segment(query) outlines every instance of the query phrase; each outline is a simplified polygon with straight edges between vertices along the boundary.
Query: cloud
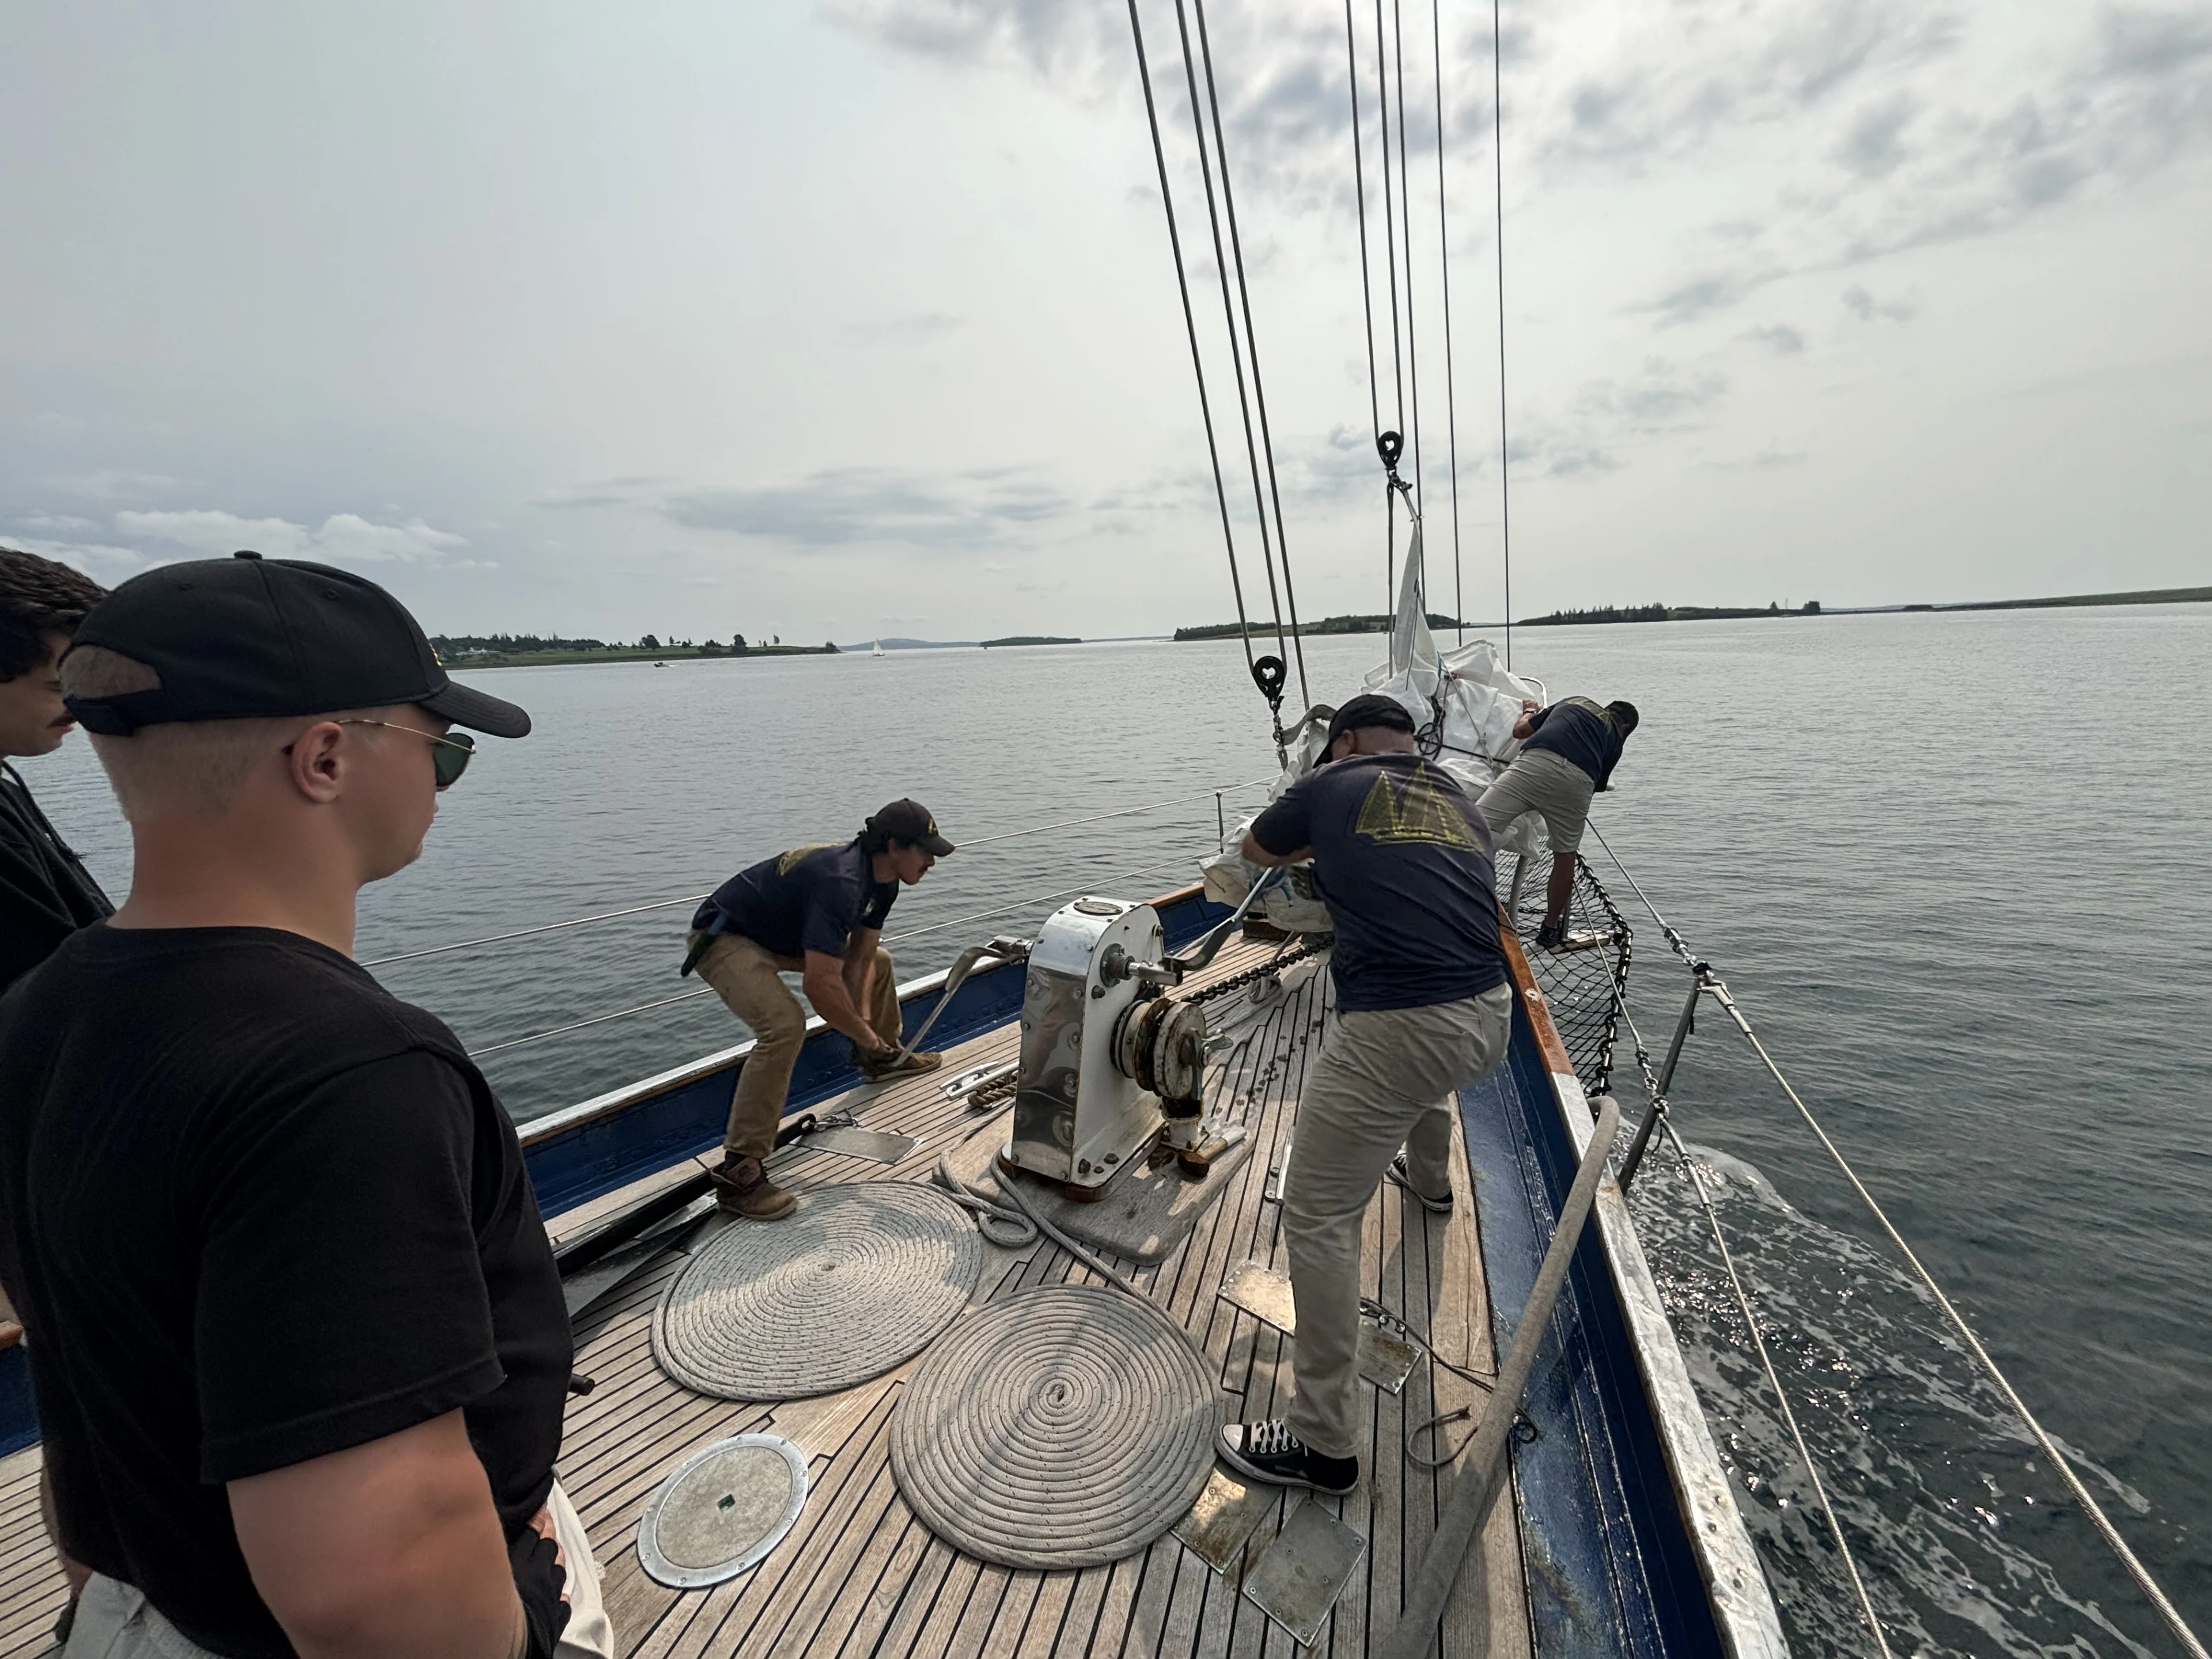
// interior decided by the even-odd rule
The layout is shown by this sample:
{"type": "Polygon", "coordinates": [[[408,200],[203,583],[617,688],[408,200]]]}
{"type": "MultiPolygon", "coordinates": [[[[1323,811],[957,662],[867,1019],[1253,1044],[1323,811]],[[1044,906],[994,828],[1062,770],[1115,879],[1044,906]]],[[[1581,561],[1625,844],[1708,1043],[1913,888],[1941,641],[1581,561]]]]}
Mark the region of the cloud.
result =
{"type": "Polygon", "coordinates": [[[1583,477],[1613,471],[1626,465],[1621,452],[1633,441],[1668,435],[1698,428],[1697,416],[1724,398],[1729,385],[1727,375],[1710,366],[1680,365],[1657,356],[1647,359],[1637,374],[1621,379],[1600,378],[1582,384],[1563,416],[1536,412],[1518,423],[1509,445],[1509,459],[1514,477],[1583,477]]]}
{"type": "Polygon", "coordinates": [[[72,566],[110,586],[154,563],[137,550],[102,544],[30,538],[9,538],[5,544],[72,566]]]}
{"type": "Polygon", "coordinates": [[[484,561],[457,561],[449,556],[469,544],[464,537],[431,528],[419,518],[403,525],[380,525],[350,513],[332,514],[317,529],[275,518],[249,519],[220,510],[197,509],[182,511],[118,512],[116,526],[127,535],[167,543],[210,555],[250,548],[273,556],[340,562],[435,562],[461,568],[483,568],[484,561]]]}
{"type": "Polygon", "coordinates": [[[1917,303],[1909,299],[1880,300],[1862,285],[1854,284],[1844,290],[1841,297],[1844,307],[1863,323],[1883,319],[1902,322],[1909,319],[1917,313],[1917,303]]]}
{"type": "Polygon", "coordinates": [[[688,527],[786,540],[805,547],[825,548],[876,543],[936,547],[983,544],[997,540],[1008,527],[1036,526],[1066,514],[1074,503],[1033,467],[1000,467],[939,475],[862,466],[820,471],[793,485],[693,489],[670,494],[653,505],[663,516],[688,527]]]}
{"type": "Polygon", "coordinates": [[[926,313],[871,320],[856,321],[847,325],[848,331],[864,337],[919,343],[945,337],[965,326],[965,319],[950,313],[926,313]]]}
{"type": "Polygon", "coordinates": [[[1894,171],[1907,157],[1902,141],[1903,131],[1917,112],[1918,101],[1910,92],[1899,92],[1863,109],[1850,122],[1835,151],[1835,158],[1850,171],[1863,179],[1880,179],[1894,171]]]}
{"type": "Polygon", "coordinates": [[[106,468],[94,472],[66,475],[54,480],[55,486],[68,493],[104,500],[167,492],[184,486],[186,481],[170,475],[106,468]]]}
{"type": "Polygon", "coordinates": [[[36,514],[15,520],[27,529],[54,532],[86,532],[100,528],[95,521],[67,514],[36,514]]]}
{"type": "Polygon", "coordinates": [[[1787,324],[1771,324],[1757,326],[1746,331],[1741,337],[1762,345],[1777,356],[1792,356],[1801,354],[1806,347],[1806,337],[1801,331],[1787,324]]]}

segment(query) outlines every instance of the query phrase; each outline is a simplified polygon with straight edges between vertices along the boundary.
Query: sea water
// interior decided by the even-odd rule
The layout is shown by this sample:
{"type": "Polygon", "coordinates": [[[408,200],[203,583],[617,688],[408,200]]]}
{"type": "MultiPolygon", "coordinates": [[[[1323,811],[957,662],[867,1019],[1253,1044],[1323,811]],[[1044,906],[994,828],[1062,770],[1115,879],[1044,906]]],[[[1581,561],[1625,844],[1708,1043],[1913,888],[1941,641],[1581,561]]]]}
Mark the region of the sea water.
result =
{"type": "MultiPolygon", "coordinates": [[[[1515,665],[1561,695],[1632,699],[1644,720],[1594,819],[1664,914],[1727,980],[1762,1040],[2186,1613],[2212,1630],[2212,1216],[2200,1055],[2212,1018],[2212,606],[1843,617],[1515,630],[1515,665]]],[[[586,915],[684,900],[592,926],[382,965],[380,977],[449,1021],[525,1120],[730,1043],[742,1032],[678,972],[691,897],[769,852],[848,836],[884,801],[913,794],[964,848],[901,897],[888,927],[902,977],[927,973],[994,932],[1025,932],[1073,890],[1140,897],[1183,883],[1275,772],[1264,708],[1234,641],[515,669],[471,677],[533,712],[528,740],[484,739],[415,867],[365,896],[359,954],[371,961],[586,915]],[[1016,832],[1142,805],[1152,809],[1036,835],[1016,832]]],[[[1730,1025],[1707,1007],[1674,1081],[1675,1121],[1716,1193],[1721,1223],[1896,1652],[2171,1651],[2052,1475],[1730,1025]]],[[[1638,1183],[1637,1219],[1801,1654],[1871,1650],[1682,1170],[1662,1147],[1638,1183]]],[[[126,842],[80,738],[25,774],[113,892],[127,885],[126,842]]],[[[1671,1028],[1687,978],[1595,841],[1586,850],[1637,931],[1631,1009],[1655,1046],[1671,1028]]],[[[1375,637],[1304,641],[1312,697],[1340,702],[1382,652],[1375,637]]],[[[1642,1107],[1625,1049],[1615,1076],[1631,1117],[1642,1107]]]]}

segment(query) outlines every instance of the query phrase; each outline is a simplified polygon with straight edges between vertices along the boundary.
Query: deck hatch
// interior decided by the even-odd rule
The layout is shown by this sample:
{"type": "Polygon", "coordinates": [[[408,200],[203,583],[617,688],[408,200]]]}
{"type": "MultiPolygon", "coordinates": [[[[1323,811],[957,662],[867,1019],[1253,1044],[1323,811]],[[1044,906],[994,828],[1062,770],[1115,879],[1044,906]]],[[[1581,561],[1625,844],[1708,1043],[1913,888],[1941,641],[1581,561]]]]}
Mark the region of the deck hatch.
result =
{"type": "Polygon", "coordinates": [[[677,1589],[692,1589],[720,1583],[757,1565],[788,1533],[803,1507],[808,1484],[806,1460],[787,1439],[755,1432],[716,1442],[686,1458],[655,1490],[641,1520],[637,1545],[641,1563],[652,1578],[677,1589]]]}

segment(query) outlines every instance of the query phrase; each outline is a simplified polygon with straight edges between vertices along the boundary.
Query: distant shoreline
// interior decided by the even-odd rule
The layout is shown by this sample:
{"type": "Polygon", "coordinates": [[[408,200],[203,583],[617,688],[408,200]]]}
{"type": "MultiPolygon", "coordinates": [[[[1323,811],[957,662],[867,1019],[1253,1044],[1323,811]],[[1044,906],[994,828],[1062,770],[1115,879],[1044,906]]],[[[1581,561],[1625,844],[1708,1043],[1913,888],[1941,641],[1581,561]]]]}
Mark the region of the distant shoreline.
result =
{"type": "Polygon", "coordinates": [[[1765,608],[1647,605],[1564,611],[1523,619],[1513,625],[1522,627],[1599,625],[1616,623],[1972,611],[2212,602],[2212,586],[2014,599],[1848,607],[1825,607],[1816,600],[1787,610],[1774,603],[1765,608]]]}
{"type": "Polygon", "coordinates": [[[723,647],[670,647],[653,648],[613,647],[594,649],[469,653],[440,656],[445,667],[462,670],[583,664],[627,663],[665,663],[696,659],[741,660],[751,658],[842,654],[835,645],[815,647],[770,645],[766,647],[750,646],[740,652],[723,647]]]}

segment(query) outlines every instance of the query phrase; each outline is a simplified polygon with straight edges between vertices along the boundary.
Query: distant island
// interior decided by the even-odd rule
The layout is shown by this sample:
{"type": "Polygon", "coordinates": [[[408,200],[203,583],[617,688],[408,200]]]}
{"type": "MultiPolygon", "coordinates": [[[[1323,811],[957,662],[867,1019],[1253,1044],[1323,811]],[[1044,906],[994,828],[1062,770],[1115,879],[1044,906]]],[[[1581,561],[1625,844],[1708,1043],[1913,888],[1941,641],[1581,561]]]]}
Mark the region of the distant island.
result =
{"type": "Polygon", "coordinates": [[[984,649],[1009,647],[1063,645],[1079,644],[1084,642],[1079,638],[1071,637],[1033,635],[1016,635],[982,641],[981,644],[984,649]]]}
{"type": "MultiPolygon", "coordinates": [[[[1338,616],[1298,624],[1295,629],[1287,628],[1283,631],[1305,636],[1387,633],[1395,619],[1386,614],[1338,616]]],[[[1227,623],[1176,629],[1172,637],[1178,641],[1235,638],[1246,630],[1242,624],[1227,623]]],[[[1431,629],[1455,629],[1477,625],[1432,612],[1427,619],[1431,629]]],[[[1249,629],[1255,638],[1272,637],[1276,630],[1271,623],[1254,623],[1249,629]]]]}
{"type": "Polygon", "coordinates": [[[529,635],[431,636],[430,643],[440,661],[449,667],[467,669],[586,663],[763,657],[839,653],[835,643],[815,646],[783,645],[778,638],[767,644],[754,643],[736,634],[727,644],[715,641],[666,640],[648,633],[632,644],[590,639],[529,635]]]}
{"type": "Polygon", "coordinates": [[[1566,610],[1521,620],[1519,627],[1770,617],[1964,611],[2212,602],[2212,586],[2015,599],[1824,609],[1819,600],[1786,610],[1774,601],[1765,607],[1723,607],[1644,605],[1566,610]]]}

